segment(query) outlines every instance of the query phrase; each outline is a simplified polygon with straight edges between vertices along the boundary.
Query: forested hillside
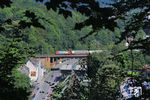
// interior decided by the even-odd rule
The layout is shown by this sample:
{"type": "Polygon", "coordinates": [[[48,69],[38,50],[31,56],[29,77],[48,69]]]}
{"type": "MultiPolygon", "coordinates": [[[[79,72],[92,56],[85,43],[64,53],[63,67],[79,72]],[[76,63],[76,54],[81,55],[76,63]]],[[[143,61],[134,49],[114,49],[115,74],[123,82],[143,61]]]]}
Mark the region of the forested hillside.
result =
{"type": "Polygon", "coordinates": [[[88,38],[81,41],[80,38],[81,38],[91,31],[92,27],[86,27],[81,30],[76,30],[74,29],[76,21],[77,22],[79,22],[86,19],[86,17],[77,12],[73,12],[73,13],[72,17],[67,17],[69,18],[65,19],[64,16],[60,15],[52,10],[47,10],[45,6],[36,2],[29,0],[15,0],[17,1],[13,2],[12,6],[9,8],[0,9],[1,11],[1,15],[0,17],[3,22],[7,19],[12,19],[12,21],[13,25],[17,24],[20,20],[30,22],[30,18],[24,16],[26,11],[34,12],[33,17],[35,13],[35,15],[38,16],[39,20],[37,21],[42,24],[42,28],[38,27],[38,28],[33,26],[25,28],[22,32],[25,35],[24,40],[30,46],[34,48],[38,54],[47,54],[54,53],[55,50],[64,50],[69,48],[74,49],[88,49],[89,47],[89,43],[92,48],[92,49],[96,49],[98,45],[99,46],[102,47],[107,44],[108,45],[113,44],[112,41],[115,41],[115,33],[114,35],[111,31],[104,29],[102,29],[102,31],[95,32],[95,35],[91,36],[88,37],[88,38]]]}

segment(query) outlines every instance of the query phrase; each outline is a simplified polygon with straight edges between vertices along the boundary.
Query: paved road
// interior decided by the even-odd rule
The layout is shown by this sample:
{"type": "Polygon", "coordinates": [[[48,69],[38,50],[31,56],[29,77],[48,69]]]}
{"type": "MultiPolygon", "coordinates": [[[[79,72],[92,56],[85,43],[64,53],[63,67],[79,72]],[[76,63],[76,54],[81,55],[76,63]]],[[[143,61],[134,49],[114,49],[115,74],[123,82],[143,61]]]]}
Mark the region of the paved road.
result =
{"type": "Polygon", "coordinates": [[[41,65],[41,61],[39,61],[38,70],[38,77],[37,82],[40,82],[42,78],[43,76],[44,70],[41,65]],[[41,75],[42,77],[40,77],[41,75]]]}
{"type": "MultiPolygon", "coordinates": [[[[54,70],[52,71],[47,75],[45,79],[43,79],[43,82],[42,80],[38,87],[39,89],[36,91],[35,96],[32,100],[46,100],[51,98],[47,96],[52,93],[53,88],[51,87],[54,87],[49,85],[52,83],[54,83],[56,85],[57,84],[56,79],[57,77],[61,76],[61,74],[60,70],[54,70]]],[[[63,62],[64,63],[58,64],[54,67],[56,68],[59,68],[64,65],[72,65],[80,60],[78,59],[69,59],[63,62]]]]}

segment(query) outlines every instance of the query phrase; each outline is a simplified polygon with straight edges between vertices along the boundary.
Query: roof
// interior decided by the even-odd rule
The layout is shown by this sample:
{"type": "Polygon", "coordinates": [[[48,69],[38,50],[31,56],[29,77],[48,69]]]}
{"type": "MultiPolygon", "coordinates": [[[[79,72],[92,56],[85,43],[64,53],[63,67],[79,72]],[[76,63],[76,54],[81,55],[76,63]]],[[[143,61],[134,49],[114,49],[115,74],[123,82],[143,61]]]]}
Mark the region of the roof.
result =
{"type": "Polygon", "coordinates": [[[38,59],[30,58],[29,62],[30,61],[35,67],[38,67],[39,61],[38,59]]]}

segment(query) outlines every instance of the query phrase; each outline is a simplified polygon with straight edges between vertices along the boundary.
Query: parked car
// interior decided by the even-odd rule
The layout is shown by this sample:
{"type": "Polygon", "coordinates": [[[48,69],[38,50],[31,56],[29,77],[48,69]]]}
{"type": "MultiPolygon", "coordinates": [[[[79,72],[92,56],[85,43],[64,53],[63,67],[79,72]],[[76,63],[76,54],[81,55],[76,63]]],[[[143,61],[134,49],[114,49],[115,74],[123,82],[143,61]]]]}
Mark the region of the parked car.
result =
{"type": "Polygon", "coordinates": [[[44,91],[40,91],[40,93],[44,93],[44,91]]]}
{"type": "Polygon", "coordinates": [[[56,83],[50,83],[52,84],[48,84],[51,86],[52,86],[56,83]]]}
{"type": "Polygon", "coordinates": [[[44,81],[45,83],[50,84],[52,83],[48,81],[44,81]]]}

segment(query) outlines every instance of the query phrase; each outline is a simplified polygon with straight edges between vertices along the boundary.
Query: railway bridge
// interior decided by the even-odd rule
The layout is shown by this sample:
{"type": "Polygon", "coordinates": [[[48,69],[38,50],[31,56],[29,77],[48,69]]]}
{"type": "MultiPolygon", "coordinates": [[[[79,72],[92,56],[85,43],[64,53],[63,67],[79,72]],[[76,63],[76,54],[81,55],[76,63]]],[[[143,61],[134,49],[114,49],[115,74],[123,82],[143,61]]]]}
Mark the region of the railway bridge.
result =
{"type": "Polygon", "coordinates": [[[39,59],[40,59],[43,65],[47,68],[51,68],[55,65],[62,62],[64,59],[77,58],[83,58],[87,59],[88,56],[93,53],[99,53],[103,51],[101,50],[68,50],[66,51],[56,51],[55,54],[51,55],[42,55],[34,57],[34,58],[39,59]]]}

